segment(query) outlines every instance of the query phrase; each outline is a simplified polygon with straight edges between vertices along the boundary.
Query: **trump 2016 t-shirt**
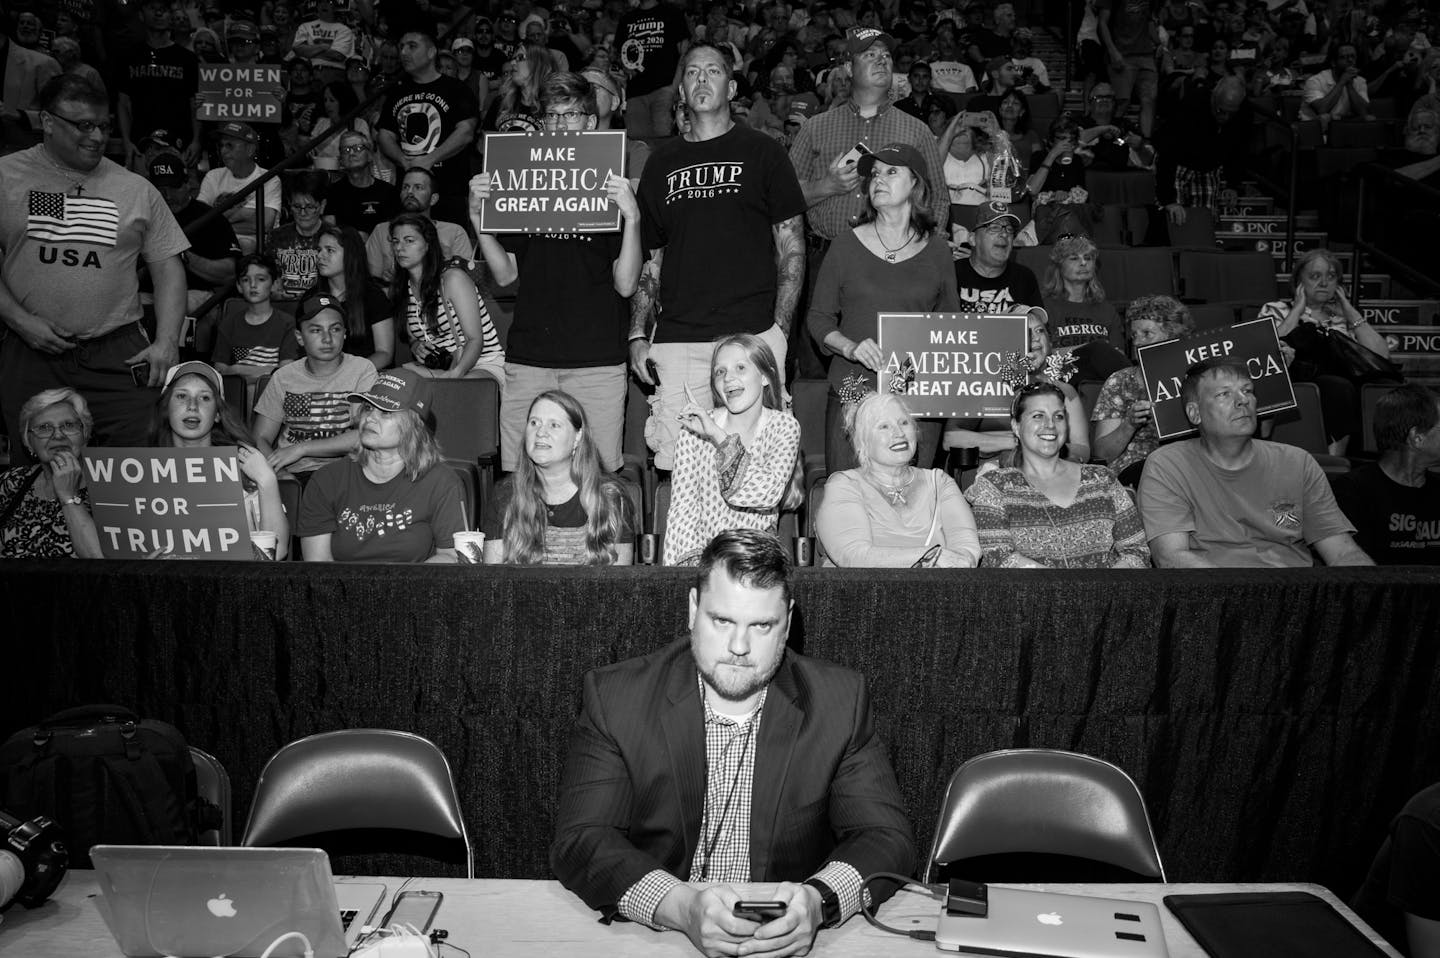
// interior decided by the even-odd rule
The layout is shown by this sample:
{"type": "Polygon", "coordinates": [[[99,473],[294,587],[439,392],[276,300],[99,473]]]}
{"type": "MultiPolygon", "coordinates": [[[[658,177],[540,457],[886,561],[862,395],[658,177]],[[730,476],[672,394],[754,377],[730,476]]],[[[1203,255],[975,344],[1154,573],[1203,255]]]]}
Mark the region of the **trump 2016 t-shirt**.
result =
{"type": "Polygon", "coordinates": [[[806,205],[796,174],[783,147],[769,136],[738,124],[719,137],[694,143],[677,138],[659,147],[644,168],[639,191],[643,240],[647,249],[663,248],[659,320],[655,342],[702,342],[733,333],[761,333],[773,325],[777,278],[772,227],[805,211],[806,205]]]}

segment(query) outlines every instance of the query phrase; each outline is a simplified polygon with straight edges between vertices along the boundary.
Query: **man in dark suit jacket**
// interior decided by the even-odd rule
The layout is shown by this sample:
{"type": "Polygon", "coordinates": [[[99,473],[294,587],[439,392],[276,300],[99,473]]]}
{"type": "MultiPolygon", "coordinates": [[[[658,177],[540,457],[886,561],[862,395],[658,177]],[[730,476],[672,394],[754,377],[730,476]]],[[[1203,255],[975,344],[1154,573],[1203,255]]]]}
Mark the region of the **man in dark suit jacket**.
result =
{"type": "Polygon", "coordinates": [[[914,858],[912,832],[884,746],[873,731],[865,680],[848,669],[785,651],[792,603],[789,562],[778,540],[766,533],[735,529],[717,536],[704,551],[689,599],[691,635],[649,655],[592,671],[585,677],[584,700],[562,779],[551,865],[564,885],[606,915],[684,931],[701,951],[763,955],[805,954],[819,927],[837,924],[859,909],[861,877],[881,871],[909,874],[914,858]],[[758,922],[733,914],[739,894],[728,882],[780,882],[766,897],[787,903],[784,916],[758,922]]]}

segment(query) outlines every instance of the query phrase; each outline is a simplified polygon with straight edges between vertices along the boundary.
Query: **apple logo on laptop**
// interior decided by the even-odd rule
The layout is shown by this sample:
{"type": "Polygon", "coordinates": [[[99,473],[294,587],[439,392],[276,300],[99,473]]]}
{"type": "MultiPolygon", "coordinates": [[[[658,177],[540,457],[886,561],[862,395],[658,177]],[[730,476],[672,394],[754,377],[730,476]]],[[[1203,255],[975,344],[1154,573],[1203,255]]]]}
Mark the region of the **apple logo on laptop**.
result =
{"type": "Polygon", "coordinates": [[[218,897],[208,900],[206,904],[208,909],[213,916],[218,917],[235,917],[237,913],[234,907],[233,901],[228,898],[223,892],[218,897]]]}
{"type": "Polygon", "coordinates": [[[1063,919],[1061,915],[1052,911],[1051,913],[1042,913],[1036,915],[1037,921],[1045,925],[1058,926],[1063,924],[1063,919]]]}

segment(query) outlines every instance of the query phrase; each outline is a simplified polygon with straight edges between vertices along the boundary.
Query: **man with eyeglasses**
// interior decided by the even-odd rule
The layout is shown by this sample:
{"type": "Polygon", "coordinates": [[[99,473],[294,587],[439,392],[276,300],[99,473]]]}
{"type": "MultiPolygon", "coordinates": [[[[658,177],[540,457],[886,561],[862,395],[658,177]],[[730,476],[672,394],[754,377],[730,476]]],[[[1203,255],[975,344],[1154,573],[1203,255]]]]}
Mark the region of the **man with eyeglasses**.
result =
{"type": "Polygon", "coordinates": [[[189,165],[197,160],[201,147],[201,127],[196,115],[196,95],[198,91],[198,60],[195,54],[173,42],[171,34],[173,10],[169,0],[144,0],[140,6],[140,18],[145,30],[145,45],[120,69],[117,117],[127,165],[133,167],[139,152],[136,145],[154,130],[164,129],[181,139],[182,157],[189,165]]]}
{"type": "Polygon", "coordinates": [[[357,130],[349,130],[339,135],[338,149],[339,163],[345,177],[330,186],[326,211],[338,224],[348,226],[367,236],[377,226],[388,221],[402,211],[399,195],[395,186],[375,177],[372,145],[368,134],[357,130]]]}
{"type": "MultiPolygon", "coordinates": [[[[560,389],[575,397],[586,410],[587,425],[605,471],[618,470],[622,463],[622,433],[626,394],[628,307],[626,300],[635,290],[643,259],[639,210],[629,180],[612,172],[605,188],[621,214],[621,231],[614,233],[550,234],[507,234],[500,238],[480,231],[479,207],[490,195],[490,173],[471,178],[470,213],[480,252],[499,286],[519,283],[506,349],[505,386],[501,407],[501,466],[506,471],[515,470],[522,455],[526,422],[531,402],[545,390],[560,389]]],[[[566,72],[549,76],[540,92],[546,132],[583,132],[597,129],[594,87],[582,75],[566,72]]]]}
{"type": "Polygon", "coordinates": [[[1089,168],[1099,171],[1119,172],[1131,168],[1131,151],[1143,148],[1143,141],[1133,123],[1127,118],[1116,116],[1116,97],[1110,83],[1100,82],[1093,87],[1089,99],[1089,113],[1080,120],[1080,144],[1092,151],[1094,157],[1089,168]]]}
{"type": "Polygon", "coordinates": [[[478,122],[478,103],[463,80],[441,74],[436,67],[437,50],[435,36],[422,30],[409,30],[400,37],[400,59],[406,76],[386,99],[379,117],[377,143],[381,153],[400,169],[424,168],[433,171],[438,202],[437,217],[457,223],[466,217],[468,183],[470,174],[470,152],[478,122]]]}
{"type": "Polygon", "coordinates": [[[496,47],[507,61],[511,59],[524,48],[524,42],[518,33],[519,17],[515,9],[507,7],[496,20],[495,24],[497,33],[494,43],[496,47]]]}
{"type": "MultiPolygon", "coordinates": [[[[10,437],[17,437],[20,407],[32,394],[67,385],[83,394],[94,411],[97,442],[110,445],[144,445],[158,385],[178,357],[178,340],[185,309],[185,272],[180,256],[190,246],[161,194],[142,178],[102,156],[111,127],[106,96],[82,77],[62,73],[40,91],[43,143],[0,159],[0,317],[9,329],[0,346],[0,408],[10,437]],[[155,334],[143,327],[137,268],[143,261],[154,283],[155,334]]],[[[31,461],[24,447],[12,443],[12,454],[21,464],[31,461]]]]}
{"type": "Polygon", "coordinates": [[[980,207],[973,236],[973,248],[969,258],[955,261],[955,270],[961,309],[967,312],[1000,313],[1025,313],[1028,307],[1042,306],[1043,300],[1037,279],[1030,269],[1011,260],[1015,234],[1022,226],[1019,217],[1010,210],[1007,204],[992,201],[980,207]]]}
{"type": "Polygon", "coordinates": [[[327,208],[326,197],[329,174],[318,171],[303,171],[286,175],[285,183],[292,221],[271,231],[267,238],[266,250],[276,262],[279,272],[271,298],[278,301],[298,301],[315,285],[319,255],[319,235],[327,208]]]}
{"type": "Polygon", "coordinates": [[[473,40],[474,46],[472,64],[472,69],[477,71],[485,77],[490,92],[486,102],[482,104],[482,110],[488,107],[490,99],[498,92],[502,73],[508,56],[496,43],[493,23],[488,17],[476,16],[473,27],[473,40]]]}

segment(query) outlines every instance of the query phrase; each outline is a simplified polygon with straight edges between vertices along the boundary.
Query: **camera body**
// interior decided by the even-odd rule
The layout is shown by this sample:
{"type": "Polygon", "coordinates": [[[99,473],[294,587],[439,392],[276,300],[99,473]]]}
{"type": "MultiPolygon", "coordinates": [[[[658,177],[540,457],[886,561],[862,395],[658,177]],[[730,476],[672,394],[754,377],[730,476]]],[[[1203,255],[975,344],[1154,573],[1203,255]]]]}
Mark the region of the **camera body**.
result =
{"type": "MultiPolygon", "coordinates": [[[[27,821],[23,821],[0,811],[0,854],[9,853],[19,861],[23,869],[24,876],[13,898],[29,908],[37,907],[49,898],[61,881],[67,869],[68,854],[63,831],[56,822],[44,815],[38,815],[27,821]]],[[[0,899],[0,908],[9,902],[0,899]]]]}

